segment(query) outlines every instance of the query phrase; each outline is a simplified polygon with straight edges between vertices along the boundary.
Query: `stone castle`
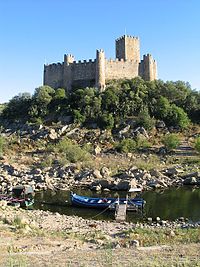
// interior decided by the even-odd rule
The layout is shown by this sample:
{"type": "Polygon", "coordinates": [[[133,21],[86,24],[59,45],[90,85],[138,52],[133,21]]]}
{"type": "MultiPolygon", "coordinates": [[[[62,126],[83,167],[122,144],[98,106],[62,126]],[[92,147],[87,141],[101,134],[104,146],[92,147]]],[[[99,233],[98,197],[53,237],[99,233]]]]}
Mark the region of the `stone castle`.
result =
{"type": "Polygon", "coordinates": [[[75,57],[70,54],[64,56],[64,62],[55,64],[55,63],[48,65],[44,65],[44,85],[48,85],[55,89],[59,88],[63,88],[69,91],[76,87],[82,88],[89,87],[96,87],[101,91],[105,91],[106,81],[114,79],[119,79],[124,78],[131,79],[138,76],[142,77],[144,80],[149,81],[157,79],[157,66],[156,62],[150,54],[144,55],[142,60],[140,60],[140,43],[139,38],[125,35],[116,40],[116,60],[106,59],[104,50],[96,50],[96,59],[87,61],[75,61],[75,57]]]}

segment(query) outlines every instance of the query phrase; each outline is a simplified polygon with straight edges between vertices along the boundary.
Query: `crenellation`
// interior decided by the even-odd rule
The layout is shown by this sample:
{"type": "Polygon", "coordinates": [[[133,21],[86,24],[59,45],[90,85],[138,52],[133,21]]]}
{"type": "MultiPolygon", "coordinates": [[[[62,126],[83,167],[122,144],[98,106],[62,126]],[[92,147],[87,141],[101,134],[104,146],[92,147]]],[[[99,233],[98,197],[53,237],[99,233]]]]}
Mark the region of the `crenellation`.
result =
{"type": "Polygon", "coordinates": [[[106,80],[115,79],[120,79],[125,78],[129,79],[140,76],[145,80],[152,80],[157,79],[157,62],[153,58],[151,54],[144,54],[141,61],[140,56],[140,42],[139,37],[124,35],[115,40],[116,50],[116,59],[106,59],[104,50],[99,48],[96,52],[96,58],[87,60],[78,60],[77,62],[72,54],[64,54],[64,62],[60,63],[60,62],[47,65],[49,64],[44,65],[44,85],[48,85],[56,89],[57,88],[62,87],[69,91],[74,87],[80,86],[78,87],[96,86],[101,91],[105,90],[106,80]]]}

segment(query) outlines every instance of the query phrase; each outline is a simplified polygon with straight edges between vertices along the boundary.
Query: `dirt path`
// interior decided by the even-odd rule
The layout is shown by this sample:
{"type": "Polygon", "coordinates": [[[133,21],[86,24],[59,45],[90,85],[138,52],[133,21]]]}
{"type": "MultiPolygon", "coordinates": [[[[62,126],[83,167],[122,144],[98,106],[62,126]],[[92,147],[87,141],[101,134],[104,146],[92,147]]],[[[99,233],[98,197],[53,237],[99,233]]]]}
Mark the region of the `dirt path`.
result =
{"type": "Polygon", "coordinates": [[[74,267],[84,266],[87,267],[91,266],[100,267],[111,267],[109,266],[118,267],[126,267],[142,266],[140,267],[151,266],[199,266],[200,248],[200,244],[191,244],[188,246],[180,245],[182,246],[164,247],[157,247],[122,249],[124,248],[116,249],[99,250],[87,249],[77,249],[69,250],[61,248],[59,249],[53,243],[47,251],[41,246],[40,251],[28,252],[13,252],[4,254],[0,253],[0,267],[12,266],[19,267],[52,266],[61,267],[65,266],[74,267]]]}

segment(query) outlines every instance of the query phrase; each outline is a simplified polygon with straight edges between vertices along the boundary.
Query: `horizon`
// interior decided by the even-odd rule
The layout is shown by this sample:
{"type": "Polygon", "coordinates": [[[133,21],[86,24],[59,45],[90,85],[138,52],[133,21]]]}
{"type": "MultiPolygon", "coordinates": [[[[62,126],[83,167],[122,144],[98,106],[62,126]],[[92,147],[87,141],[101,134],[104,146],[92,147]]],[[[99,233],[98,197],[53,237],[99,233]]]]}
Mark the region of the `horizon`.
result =
{"type": "Polygon", "coordinates": [[[115,57],[115,39],[125,34],[140,37],[141,57],[145,54],[151,54],[158,64],[158,79],[165,81],[175,81],[179,80],[190,83],[192,89],[200,90],[200,79],[198,71],[200,59],[199,49],[200,45],[200,36],[199,32],[200,20],[198,12],[200,7],[198,0],[187,1],[182,0],[162,2],[158,0],[144,0],[141,4],[137,1],[127,0],[120,2],[112,0],[108,1],[104,0],[95,2],[91,0],[82,1],[78,0],[68,3],[63,0],[54,1],[50,0],[32,0],[28,2],[24,0],[8,0],[0,5],[1,14],[0,21],[1,25],[0,34],[2,42],[0,44],[0,70],[1,92],[0,103],[4,103],[20,93],[27,92],[33,94],[35,89],[43,84],[43,68],[45,63],[63,62],[64,54],[71,54],[75,56],[75,60],[95,59],[96,49],[103,48],[107,59],[115,57]]]}

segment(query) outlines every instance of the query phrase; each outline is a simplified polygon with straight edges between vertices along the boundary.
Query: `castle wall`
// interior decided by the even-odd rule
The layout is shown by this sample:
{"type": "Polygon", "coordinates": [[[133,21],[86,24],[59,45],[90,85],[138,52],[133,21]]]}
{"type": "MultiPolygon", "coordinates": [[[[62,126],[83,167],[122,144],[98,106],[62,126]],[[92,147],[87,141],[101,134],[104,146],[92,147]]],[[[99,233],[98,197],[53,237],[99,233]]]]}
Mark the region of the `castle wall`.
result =
{"type": "Polygon", "coordinates": [[[92,61],[92,60],[88,62],[86,61],[81,62],[81,61],[73,63],[72,68],[73,78],[72,76],[73,81],[77,80],[88,79],[95,79],[95,70],[96,66],[95,61],[92,61]]]}
{"type": "Polygon", "coordinates": [[[78,87],[82,88],[89,87],[96,87],[101,91],[105,90],[105,81],[112,79],[120,79],[124,78],[131,79],[135,77],[140,76],[145,80],[149,81],[157,79],[157,66],[156,62],[150,54],[144,55],[142,60],[140,62],[140,42],[138,37],[134,37],[125,35],[116,40],[116,60],[108,60],[105,58],[105,54],[103,50],[97,50],[96,58],[94,61],[90,60],[79,61],[78,62],[74,61],[74,56],[70,54],[64,56],[64,62],[55,64],[47,65],[44,66],[44,85],[48,85],[55,89],[60,87],[66,89],[64,90],[70,91],[74,87],[78,87]]]}
{"type": "Polygon", "coordinates": [[[107,60],[106,63],[106,78],[107,80],[112,79],[117,79],[126,78],[130,79],[138,76],[139,68],[139,63],[134,61],[130,61],[116,60],[115,61],[111,60],[107,60]]]}
{"type": "Polygon", "coordinates": [[[47,85],[51,87],[56,89],[58,88],[62,88],[63,86],[63,64],[59,63],[55,64],[45,65],[44,68],[44,85],[47,85]]]}

